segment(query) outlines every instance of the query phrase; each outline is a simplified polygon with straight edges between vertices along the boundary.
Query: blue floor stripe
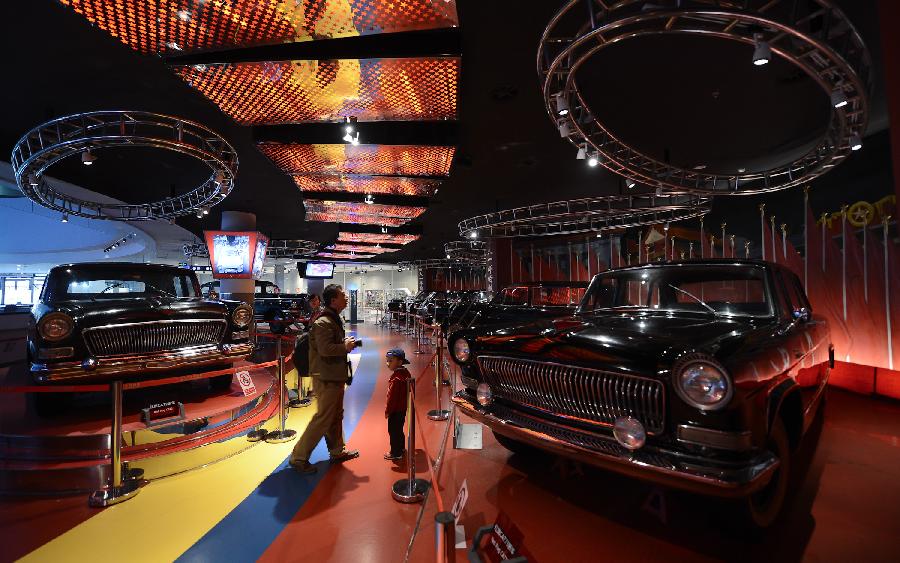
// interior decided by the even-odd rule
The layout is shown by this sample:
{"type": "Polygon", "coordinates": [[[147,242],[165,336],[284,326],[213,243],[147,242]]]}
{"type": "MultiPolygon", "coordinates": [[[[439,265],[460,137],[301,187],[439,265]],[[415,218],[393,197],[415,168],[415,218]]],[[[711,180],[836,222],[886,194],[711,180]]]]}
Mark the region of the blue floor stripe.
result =
{"type": "MultiPolygon", "coordinates": [[[[231,561],[256,561],[276,538],[301,508],[328,469],[328,453],[323,439],[312,453],[310,461],[318,464],[319,470],[316,474],[308,476],[300,475],[287,465],[287,458],[244,500],[176,561],[184,562],[231,561]]],[[[366,409],[371,398],[379,371],[381,358],[375,345],[361,349],[361,357],[354,381],[345,394],[344,435],[348,441],[366,409]]]]}

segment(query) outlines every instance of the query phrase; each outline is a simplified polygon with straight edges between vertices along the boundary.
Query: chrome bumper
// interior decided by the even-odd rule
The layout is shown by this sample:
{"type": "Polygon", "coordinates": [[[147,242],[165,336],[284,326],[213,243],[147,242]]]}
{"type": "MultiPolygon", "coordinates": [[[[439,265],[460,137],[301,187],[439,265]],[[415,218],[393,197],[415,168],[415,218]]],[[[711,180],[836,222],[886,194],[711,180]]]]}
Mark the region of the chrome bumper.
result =
{"type": "Polygon", "coordinates": [[[780,461],[771,452],[765,451],[746,461],[730,463],[650,446],[632,452],[623,447],[612,437],[559,424],[500,405],[492,405],[486,408],[474,402],[464,390],[453,396],[453,402],[461,412],[487,426],[497,433],[538,448],[608,470],[662,485],[706,495],[730,498],[740,498],[756,492],[768,483],[780,461]]]}
{"type": "Polygon", "coordinates": [[[162,372],[188,367],[219,363],[234,362],[249,356],[253,350],[253,344],[249,342],[217,345],[208,345],[143,355],[90,358],[76,362],[32,363],[30,367],[31,374],[36,382],[109,380],[115,376],[162,372]]]}

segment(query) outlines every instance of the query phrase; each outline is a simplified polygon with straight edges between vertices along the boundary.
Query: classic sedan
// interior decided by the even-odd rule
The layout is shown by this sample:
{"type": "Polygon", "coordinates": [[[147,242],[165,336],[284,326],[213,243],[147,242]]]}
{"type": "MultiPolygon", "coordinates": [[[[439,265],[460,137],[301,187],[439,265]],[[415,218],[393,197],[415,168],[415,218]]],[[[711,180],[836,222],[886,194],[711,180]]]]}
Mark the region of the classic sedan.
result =
{"type": "Polygon", "coordinates": [[[532,451],[535,447],[635,477],[704,494],[739,499],[741,512],[757,527],[769,526],[780,512],[787,490],[792,451],[797,447],[824,400],[826,380],[834,359],[828,325],[813,313],[799,279],[785,267],[761,261],[707,260],[614,269],[595,276],[576,314],[568,317],[486,327],[453,333],[448,342],[451,355],[462,368],[464,389],[453,398],[459,410],[491,427],[499,443],[514,451],[532,451]]]}
{"type": "MultiPolygon", "coordinates": [[[[193,271],[171,266],[128,263],[82,263],[57,266],[49,271],[39,302],[34,305],[28,331],[27,344],[31,375],[37,383],[71,383],[105,381],[117,378],[142,378],[159,377],[179,369],[210,369],[249,357],[254,347],[251,341],[252,309],[247,303],[200,298],[200,285],[193,271]]],[[[215,387],[228,387],[233,377],[229,374],[216,377],[210,383],[215,387]]]]}
{"type": "Polygon", "coordinates": [[[492,299],[474,303],[465,309],[451,312],[450,317],[451,330],[513,321],[518,322],[565,316],[574,313],[583,298],[588,285],[588,281],[544,281],[542,282],[523,282],[508,286],[499,291],[492,299]]]}

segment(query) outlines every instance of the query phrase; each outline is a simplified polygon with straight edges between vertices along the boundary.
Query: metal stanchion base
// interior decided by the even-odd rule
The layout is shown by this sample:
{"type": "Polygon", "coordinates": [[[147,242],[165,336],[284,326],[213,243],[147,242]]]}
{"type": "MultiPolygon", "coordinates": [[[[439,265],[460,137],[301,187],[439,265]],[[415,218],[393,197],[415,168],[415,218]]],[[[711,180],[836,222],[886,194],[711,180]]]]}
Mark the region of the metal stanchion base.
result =
{"type": "Polygon", "coordinates": [[[257,442],[265,439],[265,438],[268,433],[266,430],[262,429],[251,430],[247,435],[247,440],[251,442],[257,442]]]}
{"type": "Polygon", "coordinates": [[[392,488],[392,497],[397,501],[403,503],[413,503],[422,502],[430,484],[424,479],[414,479],[411,481],[408,479],[402,479],[395,482],[392,488]]]}
{"type": "Polygon", "coordinates": [[[435,421],[440,421],[447,420],[451,413],[447,410],[432,410],[427,413],[428,419],[435,421]]]}
{"type": "Polygon", "coordinates": [[[291,441],[297,438],[297,434],[295,430],[287,429],[282,431],[278,430],[270,432],[266,435],[265,440],[268,443],[282,443],[291,441]]]}
{"type": "Polygon", "coordinates": [[[140,490],[141,480],[129,480],[123,482],[119,487],[111,487],[94,491],[89,498],[89,506],[94,507],[108,507],[125,501],[137,495],[140,490]]]}
{"type": "Polygon", "coordinates": [[[293,399],[288,403],[290,408],[296,408],[307,407],[311,405],[311,398],[296,398],[298,399],[293,399]]]}

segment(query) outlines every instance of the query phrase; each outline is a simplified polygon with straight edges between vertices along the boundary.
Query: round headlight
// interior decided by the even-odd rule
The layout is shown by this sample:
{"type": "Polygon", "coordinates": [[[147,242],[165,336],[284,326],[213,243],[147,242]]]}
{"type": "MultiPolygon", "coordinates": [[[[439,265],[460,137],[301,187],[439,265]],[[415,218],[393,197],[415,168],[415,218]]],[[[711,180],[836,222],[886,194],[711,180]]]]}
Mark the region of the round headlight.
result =
{"type": "Polygon", "coordinates": [[[482,406],[486,406],[490,405],[493,401],[493,397],[491,388],[489,384],[485,383],[480,383],[476,389],[476,399],[482,406]]]}
{"type": "Polygon", "coordinates": [[[69,336],[74,328],[74,320],[68,315],[61,312],[55,312],[44,316],[39,322],[37,328],[39,333],[44,340],[51,341],[59,341],[69,336]]]}
{"type": "Polygon", "coordinates": [[[471,356],[470,347],[468,341],[464,338],[460,338],[454,341],[452,351],[453,349],[453,355],[457,362],[464,363],[468,362],[471,356]]]}
{"type": "Polygon", "coordinates": [[[619,417],[615,420],[613,432],[616,439],[621,445],[630,450],[636,450],[640,448],[645,444],[646,438],[646,432],[642,423],[635,418],[629,416],[627,417],[619,417]]]}
{"type": "Polygon", "coordinates": [[[249,305],[243,304],[236,308],[232,315],[232,320],[235,325],[240,328],[246,327],[249,324],[253,317],[253,310],[249,305]]]}
{"type": "Polygon", "coordinates": [[[675,388],[681,398],[691,405],[702,410],[714,410],[724,407],[727,403],[731,396],[732,390],[731,382],[724,370],[712,363],[705,361],[691,361],[684,365],[676,375],[675,388]]]}

